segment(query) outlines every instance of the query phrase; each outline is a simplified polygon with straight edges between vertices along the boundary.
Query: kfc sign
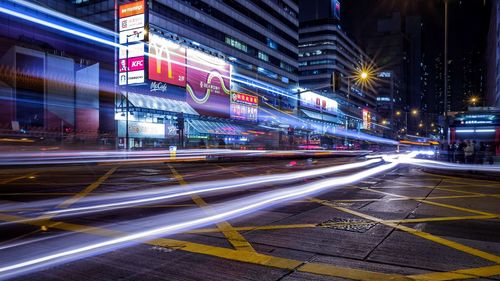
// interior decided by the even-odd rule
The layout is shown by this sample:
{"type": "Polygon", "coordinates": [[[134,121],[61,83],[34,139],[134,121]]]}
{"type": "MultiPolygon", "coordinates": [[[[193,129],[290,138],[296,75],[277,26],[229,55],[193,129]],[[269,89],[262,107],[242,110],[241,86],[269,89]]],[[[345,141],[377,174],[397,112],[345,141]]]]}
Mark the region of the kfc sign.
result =
{"type": "Polygon", "coordinates": [[[123,18],[132,16],[140,14],[144,14],[145,11],[144,6],[144,1],[136,1],[138,2],[128,3],[130,4],[121,5],[119,8],[119,18],[123,18]]]}
{"type": "Polygon", "coordinates": [[[128,61],[128,71],[131,71],[144,70],[144,57],[136,57],[134,58],[129,58],[128,61]]]}

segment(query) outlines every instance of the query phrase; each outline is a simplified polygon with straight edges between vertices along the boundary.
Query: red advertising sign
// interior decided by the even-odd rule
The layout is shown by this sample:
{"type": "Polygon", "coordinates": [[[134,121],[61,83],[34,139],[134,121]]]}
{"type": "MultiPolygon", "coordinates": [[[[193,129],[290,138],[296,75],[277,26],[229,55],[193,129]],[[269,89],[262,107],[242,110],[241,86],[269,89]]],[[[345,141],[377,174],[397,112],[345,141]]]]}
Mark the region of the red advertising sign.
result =
{"type": "Polygon", "coordinates": [[[252,95],[236,92],[231,93],[231,105],[230,114],[232,119],[250,121],[257,121],[258,109],[258,97],[252,95]]]}
{"type": "Polygon", "coordinates": [[[235,102],[244,103],[253,105],[257,105],[258,103],[258,98],[255,96],[247,94],[234,92],[232,95],[232,101],[235,102]]]}
{"type": "Polygon", "coordinates": [[[169,41],[155,34],[150,34],[149,51],[150,54],[148,62],[149,62],[148,71],[149,79],[167,83],[183,87],[186,85],[186,49],[183,47],[171,41],[169,41]]]}
{"type": "Polygon", "coordinates": [[[118,64],[119,73],[120,72],[126,72],[128,71],[127,64],[127,60],[125,59],[119,59],[118,64]]]}
{"type": "Polygon", "coordinates": [[[119,18],[122,18],[140,14],[143,14],[145,10],[144,7],[144,2],[143,0],[141,1],[133,2],[128,4],[122,5],[120,5],[119,10],[119,18]]]}
{"type": "Polygon", "coordinates": [[[187,70],[186,97],[187,101],[199,114],[224,118],[230,117],[230,78],[231,66],[223,60],[192,49],[187,49],[187,70]]]}
{"type": "Polygon", "coordinates": [[[136,57],[132,58],[129,58],[128,61],[128,67],[129,71],[145,70],[144,69],[144,57],[136,57]]]}

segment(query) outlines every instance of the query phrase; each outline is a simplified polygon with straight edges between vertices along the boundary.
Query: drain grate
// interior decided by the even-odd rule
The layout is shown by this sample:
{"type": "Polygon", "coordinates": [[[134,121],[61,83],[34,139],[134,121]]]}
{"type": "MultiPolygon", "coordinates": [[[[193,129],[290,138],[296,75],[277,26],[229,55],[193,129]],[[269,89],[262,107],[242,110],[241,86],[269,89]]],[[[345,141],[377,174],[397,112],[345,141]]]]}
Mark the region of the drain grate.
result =
{"type": "Polygon", "coordinates": [[[360,233],[364,233],[373,227],[378,223],[372,221],[360,219],[346,218],[335,218],[328,220],[317,225],[318,227],[322,227],[336,230],[340,230],[360,233]]]}

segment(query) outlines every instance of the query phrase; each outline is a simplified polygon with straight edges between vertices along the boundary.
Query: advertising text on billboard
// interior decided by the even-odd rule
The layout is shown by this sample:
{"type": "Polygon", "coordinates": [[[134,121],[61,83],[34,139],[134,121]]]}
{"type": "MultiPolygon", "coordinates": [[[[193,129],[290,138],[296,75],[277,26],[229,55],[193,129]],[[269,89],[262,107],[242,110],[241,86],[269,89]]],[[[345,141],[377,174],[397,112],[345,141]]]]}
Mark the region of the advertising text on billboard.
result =
{"type": "Polygon", "coordinates": [[[128,84],[133,84],[144,83],[144,78],[145,80],[144,74],[144,70],[140,70],[138,71],[132,71],[128,72],[128,80],[127,78],[128,84]]]}
{"type": "Polygon", "coordinates": [[[192,49],[187,49],[187,63],[188,67],[187,72],[186,97],[187,101],[199,114],[218,117],[227,118],[230,116],[230,75],[231,69],[230,65],[223,60],[192,49]]]}
{"type": "Polygon", "coordinates": [[[336,101],[326,97],[320,95],[310,91],[308,91],[300,94],[300,101],[302,106],[305,107],[331,113],[336,113],[338,109],[338,104],[336,101]]]}
{"type": "Polygon", "coordinates": [[[119,10],[119,18],[122,18],[129,17],[134,15],[143,14],[145,10],[144,7],[144,1],[142,0],[123,5],[120,5],[119,10]]]}
{"type": "MultiPolygon", "coordinates": [[[[130,44],[128,46],[128,57],[134,57],[144,56],[144,43],[140,42],[142,43],[130,44]]],[[[125,58],[127,57],[127,46],[124,46],[119,48],[119,57],[120,59],[125,58]]]]}
{"type": "Polygon", "coordinates": [[[142,27],[140,28],[134,29],[120,32],[119,37],[119,43],[122,44],[131,43],[140,41],[144,40],[144,28],[142,27]]]}
{"type": "Polygon", "coordinates": [[[252,95],[236,92],[231,93],[231,97],[230,114],[232,119],[239,120],[250,121],[257,122],[258,112],[258,97],[252,95]]]}
{"type": "Polygon", "coordinates": [[[119,21],[119,31],[124,31],[132,29],[144,27],[145,23],[145,19],[144,14],[141,14],[137,15],[125,18],[121,18],[119,21]]]}

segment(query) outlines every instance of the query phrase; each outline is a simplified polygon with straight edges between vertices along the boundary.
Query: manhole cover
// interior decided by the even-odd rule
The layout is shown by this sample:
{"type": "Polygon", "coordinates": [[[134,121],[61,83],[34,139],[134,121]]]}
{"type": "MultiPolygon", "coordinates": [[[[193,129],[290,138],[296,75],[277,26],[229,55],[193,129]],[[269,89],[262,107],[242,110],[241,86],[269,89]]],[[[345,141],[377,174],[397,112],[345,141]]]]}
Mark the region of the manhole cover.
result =
{"type": "Polygon", "coordinates": [[[331,229],[348,231],[353,232],[363,233],[367,231],[378,223],[367,220],[360,219],[344,218],[334,218],[321,223],[317,226],[331,229]]]}

